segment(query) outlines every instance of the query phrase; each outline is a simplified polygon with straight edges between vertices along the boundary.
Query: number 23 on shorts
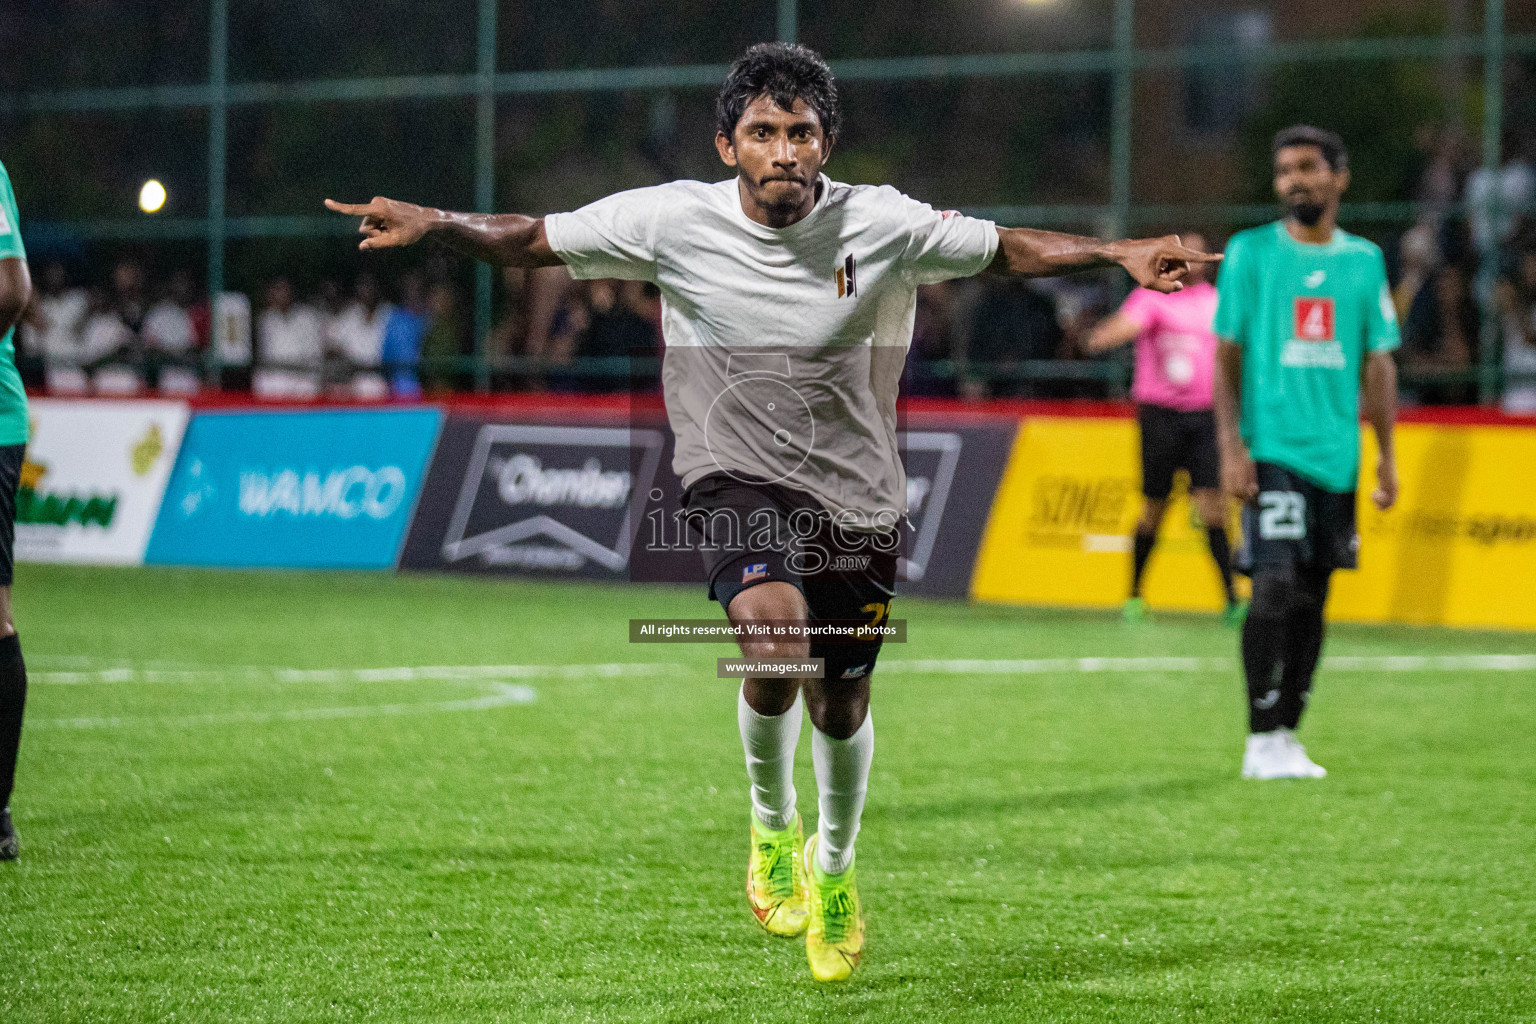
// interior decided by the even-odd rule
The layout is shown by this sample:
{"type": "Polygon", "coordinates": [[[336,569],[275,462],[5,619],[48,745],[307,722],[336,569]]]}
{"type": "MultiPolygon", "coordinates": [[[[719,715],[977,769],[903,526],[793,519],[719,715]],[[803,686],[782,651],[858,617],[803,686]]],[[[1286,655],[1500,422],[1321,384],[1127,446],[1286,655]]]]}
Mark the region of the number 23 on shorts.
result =
{"type": "Polygon", "coordinates": [[[1305,518],[1306,506],[1304,494],[1293,491],[1266,491],[1259,494],[1258,503],[1260,510],[1258,518],[1258,530],[1260,538],[1266,540],[1299,540],[1306,536],[1306,523],[1305,518]]]}

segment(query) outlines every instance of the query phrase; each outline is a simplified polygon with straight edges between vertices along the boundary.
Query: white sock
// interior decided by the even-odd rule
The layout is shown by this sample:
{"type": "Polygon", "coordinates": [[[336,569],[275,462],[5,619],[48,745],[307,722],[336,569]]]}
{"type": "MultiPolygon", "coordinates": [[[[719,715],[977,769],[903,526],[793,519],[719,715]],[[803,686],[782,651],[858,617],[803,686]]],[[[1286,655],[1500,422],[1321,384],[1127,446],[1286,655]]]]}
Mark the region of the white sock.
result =
{"type": "Polygon", "coordinates": [[[803,704],[800,695],[785,713],[777,716],[762,716],[750,706],[743,691],[738,695],[738,724],[744,748],[753,808],[759,822],[768,829],[779,830],[793,824],[796,811],[796,793],[793,780],[794,755],[802,724],[803,704]]]}
{"type": "Polygon", "coordinates": [[[853,864],[854,846],[866,797],[873,747],[872,715],[868,712],[858,731],[846,739],[834,739],[812,727],[813,760],[819,791],[819,808],[817,864],[825,874],[841,874],[853,864]]]}

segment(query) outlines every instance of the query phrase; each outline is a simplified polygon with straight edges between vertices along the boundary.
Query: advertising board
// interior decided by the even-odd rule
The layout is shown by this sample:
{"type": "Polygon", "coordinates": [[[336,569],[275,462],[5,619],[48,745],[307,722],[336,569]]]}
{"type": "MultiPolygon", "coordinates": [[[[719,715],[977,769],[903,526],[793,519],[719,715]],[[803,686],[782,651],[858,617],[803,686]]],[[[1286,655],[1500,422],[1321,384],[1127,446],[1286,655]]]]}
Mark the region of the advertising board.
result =
{"type": "MultiPolygon", "coordinates": [[[[1400,497],[1395,508],[1381,513],[1369,503],[1377,460],[1373,434],[1363,429],[1361,478],[1358,483],[1361,546],[1359,570],[1334,574],[1328,615],[1335,620],[1536,629],[1536,472],[1536,426],[1411,422],[1397,426],[1400,497]]],[[[1127,418],[1026,417],[995,501],[977,561],[971,593],[978,599],[1014,603],[1110,608],[1125,600],[1129,567],[1129,537],[1140,508],[1136,425],[1127,418]]],[[[1222,599],[1198,521],[1180,488],[1171,502],[1143,589],[1153,609],[1216,611],[1222,599]]]]}
{"type": "Polygon", "coordinates": [[[31,434],[17,495],[16,557],[20,561],[132,565],[141,564],[189,416],[185,403],[160,401],[97,401],[32,399],[29,404],[31,434]]]}
{"type": "Polygon", "coordinates": [[[202,413],[192,420],[149,545],[147,561],[168,564],[318,568],[389,568],[396,563],[443,416],[435,409],[384,410],[231,412],[202,413]]]}

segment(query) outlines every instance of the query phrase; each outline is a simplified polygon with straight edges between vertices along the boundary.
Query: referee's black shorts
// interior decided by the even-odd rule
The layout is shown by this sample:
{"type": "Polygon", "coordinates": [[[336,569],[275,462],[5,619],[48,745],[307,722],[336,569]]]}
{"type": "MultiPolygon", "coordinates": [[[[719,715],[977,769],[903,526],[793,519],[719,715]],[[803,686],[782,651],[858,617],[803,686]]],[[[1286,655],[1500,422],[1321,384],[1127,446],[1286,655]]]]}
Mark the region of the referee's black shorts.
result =
{"type": "Polygon", "coordinates": [[[1191,489],[1214,489],[1220,486],[1219,460],[1214,416],[1211,410],[1183,411],[1163,406],[1144,403],[1138,406],[1142,462],[1142,492],[1148,499],[1163,500],[1170,495],[1176,470],[1184,469],[1189,473],[1191,489]]]}
{"type": "Polygon", "coordinates": [[[12,586],[14,574],[14,547],[17,492],[26,449],[26,444],[0,446],[0,586],[12,586]]]}

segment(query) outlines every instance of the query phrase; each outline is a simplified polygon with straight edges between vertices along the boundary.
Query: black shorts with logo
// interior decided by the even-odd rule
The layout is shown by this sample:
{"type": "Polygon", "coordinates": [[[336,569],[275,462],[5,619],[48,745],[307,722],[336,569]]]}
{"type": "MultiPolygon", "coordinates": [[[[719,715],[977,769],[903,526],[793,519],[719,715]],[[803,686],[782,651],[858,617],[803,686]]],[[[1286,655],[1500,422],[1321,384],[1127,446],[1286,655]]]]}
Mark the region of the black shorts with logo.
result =
{"type": "MultiPolygon", "coordinates": [[[[880,623],[887,619],[895,589],[901,530],[875,536],[837,528],[827,510],[809,494],[773,483],[744,480],[725,473],[712,473],[692,484],[682,496],[691,542],[700,547],[709,583],[708,596],[727,610],[737,594],[760,583],[779,580],[796,586],[806,598],[810,625],[831,621],[880,623]]],[[[812,639],[808,656],[823,659],[826,679],[854,679],[872,672],[883,641],[878,636],[864,641],[812,639]]]]}
{"type": "Polygon", "coordinates": [[[12,586],[14,574],[14,547],[17,493],[26,449],[26,444],[0,446],[0,586],[12,586]]]}
{"type": "Polygon", "coordinates": [[[1210,410],[1186,411],[1146,403],[1138,405],[1138,421],[1141,437],[1142,469],[1142,494],[1154,500],[1166,499],[1171,492],[1176,471],[1182,468],[1189,472],[1191,489],[1214,489],[1220,485],[1219,461],[1214,416],[1210,410]]]}
{"type": "Polygon", "coordinates": [[[1236,569],[1248,575],[1265,568],[1281,569],[1308,568],[1324,571],[1357,568],[1359,543],[1356,513],[1356,492],[1339,493],[1324,489],[1308,479],[1276,463],[1257,462],[1258,499],[1242,509],[1243,546],[1235,558],[1236,569]]]}

